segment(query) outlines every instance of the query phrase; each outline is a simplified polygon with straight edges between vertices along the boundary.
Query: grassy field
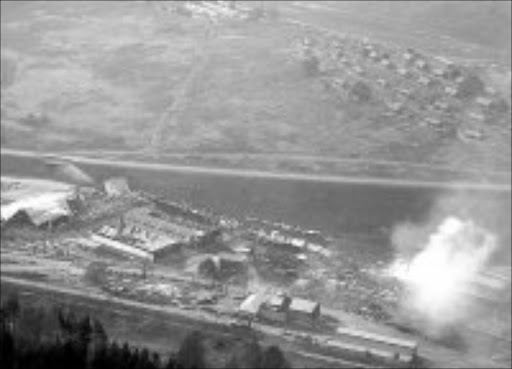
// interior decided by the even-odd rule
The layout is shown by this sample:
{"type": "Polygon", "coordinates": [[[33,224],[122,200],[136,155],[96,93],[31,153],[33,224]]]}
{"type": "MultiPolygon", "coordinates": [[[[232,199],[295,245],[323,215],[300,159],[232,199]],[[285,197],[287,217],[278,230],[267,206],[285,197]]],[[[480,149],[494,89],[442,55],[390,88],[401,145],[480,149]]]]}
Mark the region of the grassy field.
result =
{"type": "MultiPolygon", "coordinates": [[[[436,24],[419,28],[408,37],[398,37],[408,25],[405,14],[395,14],[395,21],[391,4],[380,17],[376,9],[326,2],[329,12],[312,12],[302,5],[281,4],[281,17],[257,21],[232,20],[218,23],[207,40],[208,26],[206,20],[181,16],[156,7],[155,2],[68,2],[20,3],[2,2],[2,113],[2,146],[46,150],[121,150],[140,154],[158,149],[159,154],[174,152],[225,153],[255,153],[293,155],[310,155],[433,164],[479,171],[485,169],[510,171],[510,131],[491,128],[484,142],[468,143],[452,138],[440,138],[421,127],[407,128],[401,123],[380,117],[378,109],[371,106],[349,106],[341,104],[324,91],[318,78],[309,76],[294,54],[294,46],[304,30],[283,21],[291,17],[336,30],[380,36],[407,46],[435,36],[440,39],[443,34],[427,34],[436,24]]],[[[435,51],[459,50],[459,55],[469,58],[481,54],[501,60],[505,58],[483,46],[485,39],[454,38],[462,32],[453,26],[435,51]]],[[[274,157],[266,168],[288,166],[274,157]]],[[[304,168],[298,170],[314,171],[315,163],[305,161],[304,168]]],[[[214,160],[202,160],[199,164],[214,166],[214,160]]],[[[251,160],[241,166],[252,168],[251,160]]],[[[329,165],[320,171],[330,173],[329,165]]],[[[422,9],[434,14],[434,8],[422,9]]]]}

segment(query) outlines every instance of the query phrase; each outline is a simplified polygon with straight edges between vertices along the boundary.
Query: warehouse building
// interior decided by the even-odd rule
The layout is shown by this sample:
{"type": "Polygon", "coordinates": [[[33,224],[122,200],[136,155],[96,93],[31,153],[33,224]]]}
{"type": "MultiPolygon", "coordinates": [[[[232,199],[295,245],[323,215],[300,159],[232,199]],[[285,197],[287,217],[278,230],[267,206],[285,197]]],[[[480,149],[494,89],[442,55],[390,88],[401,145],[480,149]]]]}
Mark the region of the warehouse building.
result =
{"type": "Polygon", "coordinates": [[[245,322],[250,326],[253,320],[256,319],[261,307],[265,300],[264,294],[258,293],[254,293],[245,298],[240,305],[238,309],[238,317],[245,322]]]}

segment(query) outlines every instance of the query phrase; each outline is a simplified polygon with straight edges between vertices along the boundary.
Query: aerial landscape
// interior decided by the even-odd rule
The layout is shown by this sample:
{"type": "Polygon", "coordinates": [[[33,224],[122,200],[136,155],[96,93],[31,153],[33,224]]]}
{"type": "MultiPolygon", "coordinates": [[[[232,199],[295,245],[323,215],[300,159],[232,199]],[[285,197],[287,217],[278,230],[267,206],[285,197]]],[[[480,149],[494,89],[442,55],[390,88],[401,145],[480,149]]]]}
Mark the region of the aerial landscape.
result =
{"type": "Polygon", "coordinates": [[[505,1],[1,1],[1,254],[0,366],[7,368],[446,368],[507,368],[512,365],[511,262],[511,2],[505,1]]]}

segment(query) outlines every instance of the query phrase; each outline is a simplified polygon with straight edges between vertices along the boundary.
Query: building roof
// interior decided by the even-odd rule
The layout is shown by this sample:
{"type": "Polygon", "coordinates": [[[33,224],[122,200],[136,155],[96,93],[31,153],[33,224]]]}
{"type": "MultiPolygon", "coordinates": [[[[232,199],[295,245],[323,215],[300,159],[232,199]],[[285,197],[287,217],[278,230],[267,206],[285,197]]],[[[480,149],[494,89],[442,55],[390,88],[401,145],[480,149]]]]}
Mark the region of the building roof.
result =
{"type": "Polygon", "coordinates": [[[313,313],[316,308],[319,307],[319,303],[317,302],[312,301],[300,298],[293,298],[290,304],[289,309],[289,310],[293,311],[309,313],[313,313]]]}
{"type": "Polygon", "coordinates": [[[247,314],[256,315],[260,309],[260,308],[264,301],[264,296],[265,295],[256,293],[250,295],[241,303],[239,307],[239,311],[247,314]]]}

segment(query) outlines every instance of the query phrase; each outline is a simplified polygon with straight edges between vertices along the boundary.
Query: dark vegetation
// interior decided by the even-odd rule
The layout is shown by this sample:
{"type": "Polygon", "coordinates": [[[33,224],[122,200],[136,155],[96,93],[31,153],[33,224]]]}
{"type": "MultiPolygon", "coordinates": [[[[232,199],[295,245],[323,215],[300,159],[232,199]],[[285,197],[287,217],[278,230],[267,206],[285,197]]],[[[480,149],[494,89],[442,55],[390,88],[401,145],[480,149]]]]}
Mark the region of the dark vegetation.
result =
{"type": "MultiPolygon", "coordinates": [[[[0,310],[0,368],[5,369],[71,368],[76,369],[114,369],[118,368],[135,369],[206,368],[210,367],[211,355],[207,354],[206,343],[213,340],[215,349],[222,350],[227,348],[226,339],[217,337],[207,337],[203,332],[195,331],[187,336],[176,353],[171,353],[168,359],[163,360],[159,353],[150,351],[146,348],[136,347],[128,343],[110,339],[101,322],[89,315],[77,316],[71,309],[27,306],[21,306],[17,295],[11,295],[2,302],[0,310]]],[[[234,368],[250,367],[255,368],[286,368],[290,367],[281,350],[275,346],[264,348],[255,340],[251,340],[228,354],[232,355],[226,360],[225,367],[234,368]]]]}

